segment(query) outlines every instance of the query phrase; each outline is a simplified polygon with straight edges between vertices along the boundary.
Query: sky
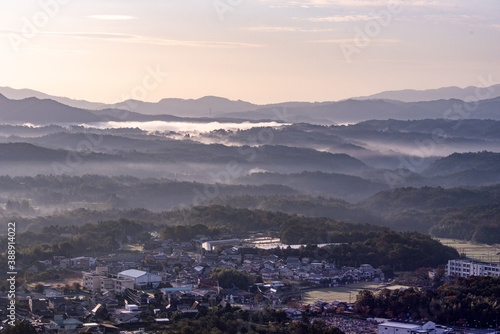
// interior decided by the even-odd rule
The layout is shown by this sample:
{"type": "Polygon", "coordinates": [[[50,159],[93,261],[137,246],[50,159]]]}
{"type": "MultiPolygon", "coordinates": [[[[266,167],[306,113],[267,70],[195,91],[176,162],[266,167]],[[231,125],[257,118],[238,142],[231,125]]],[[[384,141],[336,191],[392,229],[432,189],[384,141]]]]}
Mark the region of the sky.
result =
{"type": "Polygon", "coordinates": [[[500,82],[500,0],[444,0],[440,1],[422,0],[298,0],[292,1],[272,0],[23,0],[19,1],[1,1],[0,7],[0,86],[34,89],[48,94],[98,102],[113,103],[131,98],[153,102],[165,98],[198,98],[211,95],[263,104],[287,101],[331,101],[372,94],[387,90],[439,88],[449,86],[482,86],[481,78],[490,78],[493,84],[500,82]]]}

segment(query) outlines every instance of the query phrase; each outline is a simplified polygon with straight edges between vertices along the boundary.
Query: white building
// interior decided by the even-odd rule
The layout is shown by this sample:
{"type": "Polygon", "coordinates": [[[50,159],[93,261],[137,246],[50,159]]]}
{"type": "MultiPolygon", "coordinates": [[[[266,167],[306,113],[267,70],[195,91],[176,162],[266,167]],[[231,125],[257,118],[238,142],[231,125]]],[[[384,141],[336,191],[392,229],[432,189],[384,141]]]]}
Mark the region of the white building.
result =
{"type": "Polygon", "coordinates": [[[126,289],[134,289],[135,284],[135,280],[130,278],[116,278],[108,277],[104,275],[100,275],[94,272],[83,272],[82,283],[83,288],[90,291],[97,292],[101,292],[110,291],[117,294],[121,294],[125,292],[126,289]]]}
{"type": "Polygon", "coordinates": [[[156,288],[162,281],[162,277],[158,275],[134,269],[129,269],[118,273],[118,279],[133,279],[135,287],[140,288],[145,288],[149,286],[156,288]]]}
{"type": "Polygon", "coordinates": [[[237,239],[227,239],[225,240],[215,240],[207,241],[202,243],[202,248],[207,251],[210,252],[214,251],[222,247],[237,246],[241,244],[241,240],[237,239]]]}
{"type": "Polygon", "coordinates": [[[105,277],[93,272],[83,272],[82,275],[82,287],[86,290],[96,292],[100,292],[101,286],[101,279],[105,277]]]}
{"type": "Polygon", "coordinates": [[[426,333],[431,334],[444,334],[452,332],[452,329],[441,325],[437,325],[433,322],[429,321],[417,321],[406,319],[396,319],[383,322],[378,325],[378,334],[399,334],[403,333],[410,334],[422,334],[426,333]]]}
{"type": "Polygon", "coordinates": [[[500,265],[492,263],[477,262],[469,260],[463,260],[460,259],[456,260],[449,260],[446,267],[447,275],[450,276],[468,277],[473,276],[491,276],[500,277],[500,265]]]}
{"type": "Polygon", "coordinates": [[[381,334],[418,334],[422,333],[441,334],[446,333],[446,328],[442,326],[436,326],[436,324],[430,321],[410,321],[406,320],[402,321],[395,321],[391,320],[386,322],[380,323],[378,326],[378,333],[381,334]]]}

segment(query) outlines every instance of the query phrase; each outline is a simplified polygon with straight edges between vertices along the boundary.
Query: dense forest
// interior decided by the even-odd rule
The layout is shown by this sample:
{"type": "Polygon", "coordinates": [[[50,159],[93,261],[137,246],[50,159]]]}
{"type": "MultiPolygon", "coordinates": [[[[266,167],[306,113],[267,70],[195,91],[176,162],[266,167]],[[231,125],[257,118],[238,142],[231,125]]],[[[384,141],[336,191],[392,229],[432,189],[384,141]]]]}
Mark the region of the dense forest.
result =
{"type": "Polygon", "coordinates": [[[499,217],[500,203],[500,187],[497,185],[472,189],[464,188],[455,188],[449,189],[425,187],[421,188],[403,188],[382,192],[357,204],[362,208],[374,214],[378,214],[382,220],[382,224],[398,231],[413,230],[445,238],[453,238],[491,244],[500,242],[500,221],[499,217]]]}
{"type": "Polygon", "coordinates": [[[477,276],[479,277],[459,278],[453,283],[443,285],[435,289],[420,290],[411,288],[403,290],[392,290],[384,289],[375,294],[365,289],[358,294],[355,306],[356,311],[368,315],[380,317],[391,317],[400,316],[405,317],[409,313],[412,318],[418,319],[425,318],[442,324],[465,325],[476,327],[482,326],[484,328],[489,324],[497,324],[500,307],[499,303],[500,297],[500,278],[477,276]]]}
{"type": "MultiPolygon", "coordinates": [[[[362,264],[367,263],[380,267],[397,271],[404,270],[415,270],[422,267],[437,267],[446,264],[449,259],[459,258],[460,256],[456,250],[444,245],[428,236],[415,232],[383,232],[375,233],[371,232],[366,234],[363,241],[326,246],[321,248],[313,244],[308,245],[295,249],[290,248],[265,250],[259,250],[258,253],[262,255],[273,254],[283,257],[291,256],[306,257],[318,260],[326,260],[334,263],[339,267],[346,266],[357,267],[362,264]]],[[[241,252],[251,251],[247,249],[241,252]]]]}
{"type": "MultiPolygon", "coordinates": [[[[5,210],[0,210],[0,222],[17,221],[19,231],[39,232],[43,226],[57,225],[66,226],[119,218],[148,222],[154,221],[169,224],[191,224],[211,222],[216,219],[218,210],[227,211],[226,216],[234,215],[231,224],[238,224],[238,220],[242,219],[241,227],[245,229],[249,220],[255,228],[281,227],[278,216],[282,213],[307,217],[316,222],[316,227],[321,228],[321,221],[333,220],[358,224],[356,228],[363,230],[363,225],[385,226],[397,231],[415,231],[445,238],[452,238],[492,244],[500,242],[500,221],[499,217],[500,189],[499,185],[476,188],[454,188],[450,189],[426,187],[420,188],[401,188],[380,192],[369,198],[354,204],[337,199],[295,194],[291,188],[280,185],[243,186],[227,185],[217,185],[218,196],[210,199],[195,191],[204,189],[205,185],[194,183],[151,180],[145,180],[129,177],[89,176],[83,177],[26,177],[20,178],[0,177],[1,190],[17,189],[18,199],[6,199],[5,210]],[[200,194],[204,204],[210,204],[211,210],[197,208],[166,211],[150,211],[146,209],[127,209],[130,202],[143,203],[145,207],[161,207],[184,201],[191,201],[200,194]],[[65,204],[76,203],[89,207],[87,209],[61,210],[54,204],[52,213],[43,214],[36,204],[47,203],[45,210],[58,201],[65,204]],[[263,222],[263,218],[269,220],[270,211],[275,221],[270,224],[263,222]],[[24,197],[31,194],[35,199],[30,201],[24,197]],[[226,206],[240,209],[237,213],[226,206]]],[[[331,238],[335,232],[335,227],[323,226],[316,235],[320,235],[324,239],[331,238]]],[[[282,236],[287,243],[301,243],[300,238],[295,237],[292,230],[282,236]]],[[[315,237],[306,233],[303,241],[315,237]]]]}
{"type": "Polygon", "coordinates": [[[395,233],[385,227],[336,221],[325,218],[311,218],[259,210],[240,209],[224,206],[213,205],[206,207],[197,207],[191,210],[171,212],[162,214],[162,221],[137,221],[125,219],[101,221],[95,224],[57,226],[53,225],[43,227],[40,233],[30,232],[18,233],[17,240],[18,260],[25,265],[32,265],[41,260],[46,260],[58,255],[70,256],[97,255],[121,250],[124,243],[143,243],[152,239],[151,232],[159,232],[162,239],[172,239],[179,242],[189,241],[198,234],[204,234],[216,238],[223,232],[228,232],[234,235],[244,236],[250,231],[270,231],[277,234],[284,244],[310,244],[311,246],[289,251],[300,256],[311,256],[315,258],[329,260],[339,265],[356,266],[366,262],[378,266],[386,266],[399,270],[412,270],[422,267],[433,267],[444,264],[447,260],[459,257],[457,252],[426,235],[415,232],[395,233]],[[337,243],[320,249],[312,245],[324,243],[337,243]]]}

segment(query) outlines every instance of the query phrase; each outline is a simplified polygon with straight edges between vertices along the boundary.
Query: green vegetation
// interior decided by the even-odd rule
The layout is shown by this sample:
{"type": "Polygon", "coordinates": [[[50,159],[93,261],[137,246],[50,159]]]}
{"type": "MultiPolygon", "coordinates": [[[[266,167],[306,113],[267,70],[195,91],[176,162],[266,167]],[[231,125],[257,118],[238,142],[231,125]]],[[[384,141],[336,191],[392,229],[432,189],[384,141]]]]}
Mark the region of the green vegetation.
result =
{"type": "MultiPolygon", "coordinates": [[[[141,224],[124,219],[116,221],[105,221],[94,224],[86,224],[82,226],[66,226],[68,227],[54,226],[44,227],[41,233],[26,232],[17,234],[16,238],[17,242],[17,258],[19,263],[26,267],[36,264],[38,261],[51,259],[55,256],[63,256],[67,257],[100,254],[119,250],[122,244],[128,242],[144,242],[150,239],[151,237],[148,231],[148,225],[141,224]]],[[[6,237],[0,239],[3,244],[7,245],[6,237]]],[[[153,225],[149,224],[150,230],[153,225]]],[[[1,255],[6,256],[5,252],[1,255]]]]}
{"type": "MultiPolygon", "coordinates": [[[[41,233],[26,232],[17,234],[18,259],[24,266],[30,266],[41,260],[52,259],[53,256],[70,256],[95,255],[117,251],[132,243],[143,243],[151,239],[150,232],[160,230],[162,238],[180,241],[188,241],[199,233],[215,237],[224,231],[243,236],[249,231],[273,230],[280,234],[282,243],[295,244],[302,243],[306,244],[343,243],[318,249],[314,245],[297,250],[273,250],[282,256],[297,254],[303,256],[330,260],[338,265],[356,266],[367,262],[377,267],[387,266],[396,270],[413,270],[420,267],[432,267],[446,263],[448,259],[460,257],[457,251],[441,244],[428,236],[415,232],[395,233],[384,227],[372,225],[340,222],[325,218],[312,218],[288,215],[280,213],[258,210],[238,209],[225,206],[213,205],[206,207],[197,207],[190,210],[166,212],[159,214],[150,214],[150,217],[162,217],[161,223],[149,221],[135,221],[124,219],[113,221],[102,221],[96,224],[86,224],[82,226],[54,226],[43,227],[41,233]]],[[[138,210],[138,216],[147,217],[149,213],[138,210]]]]}
{"type": "Polygon", "coordinates": [[[183,225],[169,226],[163,227],[160,233],[162,239],[171,239],[177,242],[186,242],[192,240],[195,236],[200,234],[212,237],[217,237],[220,233],[219,228],[215,227],[208,227],[202,224],[197,224],[195,225],[183,225]]]}
{"type": "Polygon", "coordinates": [[[375,267],[385,268],[390,273],[390,269],[397,270],[415,270],[422,267],[435,267],[445,264],[450,259],[454,259],[459,257],[459,253],[454,249],[450,247],[442,245],[439,241],[433,239],[429,236],[414,232],[384,232],[376,233],[370,232],[363,241],[334,245],[319,248],[315,245],[310,245],[296,249],[280,249],[262,250],[258,252],[261,254],[272,253],[282,257],[292,256],[306,257],[318,260],[326,260],[335,263],[337,267],[348,266],[352,266],[356,267],[367,262],[375,267]]]}
{"type": "MultiPolygon", "coordinates": [[[[69,176],[65,175],[38,175],[34,177],[26,176],[20,177],[0,176],[0,201],[3,197],[6,204],[9,199],[13,205],[9,206],[10,210],[4,215],[0,209],[0,215],[12,220],[24,217],[26,213],[37,214],[31,210],[27,211],[19,205],[17,208],[14,199],[28,200],[31,207],[46,212],[47,208],[57,209],[66,207],[89,208],[101,211],[117,209],[121,210],[141,208],[156,211],[163,211],[172,209],[179,206],[192,205],[195,195],[194,188],[202,194],[208,185],[197,182],[188,182],[149,178],[144,179],[128,176],[117,176],[111,177],[100,175],[69,176]]],[[[261,186],[229,185],[219,184],[217,197],[237,196],[245,194],[258,196],[267,195],[283,195],[296,194],[299,192],[282,185],[265,185],[261,186]]],[[[79,225],[89,222],[80,218],[75,224],[79,225]]],[[[56,217],[60,214],[54,214],[54,218],[63,220],[65,219],[56,217]]],[[[112,216],[107,219],[116,219],[116,216],[112,216]]],[[[201,196],[200,201],[208,199],[201,196]]],[[[25,224],[19,227],[25,228],[25,224]]]]}
{"type": "Polygon", "coordinates": [[[248,273],[233,269],[215,268],[210,271],[209,276],[213,279],[218,281],[221,287],[227,289],[235,287],[243,289],[246,289],[251,283],[250,275],[248,273]]]}
{"type": "Polygon", "coordinates": [[[368,235],[373,232],[389,231],[387,228],[373,225],[353,223],[341,222],[326,218],[296,216],[278,212],[272,212],[260,210],[239,209],[227,206],[214,205],[203,207],[196,207],[191,210],[172,212],[169,220],[178,222],[182,225],[186,224],[203,224],[212,228],[217,227],[223,230],[238,234],[243,232],[273,229],[277,229],[281,230],[281,241],[287,244],[310,243],[341,242],[352,242],[366,239],[368,235]]]}
{"type": "Polygon", "coordinates": [[[424,172],[425,175],[441,175],[452,174],[472,169],[483,172],[487,171],[500,172],[500,154],[491,152],[483,151],[484,152],[470,153],[455,153],[436,161],[429,166],[424,172]]]}
{"type": "Polygon", "coordinates": [[[8,326],[3,330],[0,332],[3,334],[36,334],[37,332],[33,326],[27,322],[19,320],[15,322],[14,326],[8,326]]]}
{"type": "Polygon", "coordinates": [[[419,319],[424,318],[440,323],[449,324],[458,324],[462,325],[466,322],[470,325],[474,325],[474,321],[491,324],[495,323],[497,315],[500,311],[500,278],[479,277],[459,278],[455,283],[443,285],[434,290],[419,290],[411,288],[403,290],[392,290],[384,289],[375,294],[368,290],[364,290],[359,293],[355,304],[355,310],[366,315],[387,317],[404,316],[409,312],[411,317],[419,319]]]}
{"type": "Polygon", "coordinates": [[[253,196],[245,195],[212,200],[212,204],[225,205],[237,208],[256,209],[281,212],[311,217],[324,217],[336,220],[353,222],[364,224],[373,224],[378,225],[382,224],[382,219],[376,215],[363,209],[339,199],[335,199],[324,197],[315,197],[304,195],[299,195],[295,196],[291,195],[286,196],[282,195],[270,196],[253,196]]]}
{"type": "Polygon", "coordinates": [[[279,310],[278,311],[267,307],[260,311],[250,312],[231,306],[228,304],[224,307],[200,307],[198,315],[193,319],[186,318],[187,316],[179,312],[173,314],[173,324],[168,326],[167,333],[198,333],[202,334],[209,333],[252,333],[267,334],[271,333],[282,334],[299,334],[303,333],[320,334],[339,334],[343,333],[337,328],[329,327],[322,321],[316,321],[312,324],[307,321],[302,322],[292,321],[288,324],[286,313],[279,310]]]}
{"type": "Polygon", "coordinates": [[[237,181],[243,184],[259,185],[270,184],[281,184],[308,194],[318,196],[326,196],[336,198],[341,198],[351,202],[355,202],[377,193],[383,190],[389,189],[388,185],[380,181],[372,181],[356,176],[334,173],[315,172],[303,171],[305,172],[291,174],[269,173],[255,173],[241,177],[237,181]]]}
{"type": "Polygon", "coordinates": [[[474,241],[474,242],[491,244],[500,242],[500,192],[500,185],[473,189],[457,188],[449,189],[425,187],[421,188],[400,188],[380,193],[366,200],[359,203],[360,207],[379,215],[383,220],[383,224],[398,231],[413,230],[423,233],[428,233],[439,238],[451,238],[474,241]]]}

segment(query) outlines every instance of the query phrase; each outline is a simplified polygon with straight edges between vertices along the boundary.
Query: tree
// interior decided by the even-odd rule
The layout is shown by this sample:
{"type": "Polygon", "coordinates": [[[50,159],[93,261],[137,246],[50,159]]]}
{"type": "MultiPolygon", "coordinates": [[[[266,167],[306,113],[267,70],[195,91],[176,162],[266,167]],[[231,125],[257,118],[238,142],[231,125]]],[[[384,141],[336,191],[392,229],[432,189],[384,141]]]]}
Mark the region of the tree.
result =
{"type": "Polygon", "coordinates": [[[44,292],[44,285],[42,283],[38,283],[38,285],[37,283],[34,289],[35,292],[42,293],[44,292]]]}
{"type": "Polygon", "coordinates": [[[375,296],[374,295],[371,291],[367,290],[363,290],[358,293],[356,302],[355,303],[355,311],[361,313],[366,314],[364,315],[370,314],[370,311],[374,309],[376,304],[375,296]]]}
{"type": "Polygon", "coordinates": [[[234,285],[238,288],[245,289],[250,285],[250,276],[248,273],[240,271],[235,269],[213,268],[209,274],[210,278],[214,279],[218,281],[220,286],[224,288],[233,288],[234,285]]]}
{"type": "Polygon", "coordinates": [[[14,326],[9,326],[0,333],[5,334],[35,334],[37,333],[34,327],[30,324],[21,320],[17,320],[14,326]]]}

